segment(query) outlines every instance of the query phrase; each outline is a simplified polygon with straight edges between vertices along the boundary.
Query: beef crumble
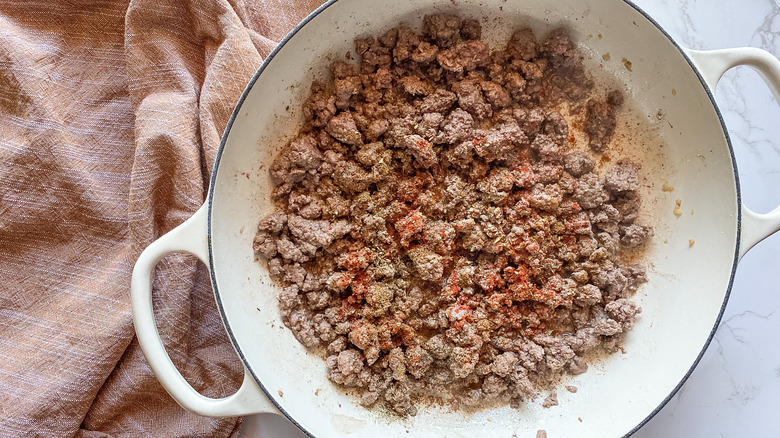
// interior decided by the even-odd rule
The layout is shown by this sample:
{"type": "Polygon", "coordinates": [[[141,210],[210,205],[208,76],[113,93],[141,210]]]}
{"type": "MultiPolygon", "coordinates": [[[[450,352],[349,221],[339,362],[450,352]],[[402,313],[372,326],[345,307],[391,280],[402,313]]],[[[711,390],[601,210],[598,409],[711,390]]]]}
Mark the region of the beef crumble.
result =
{"type": "MultiPolygon", "coordinates": [[[[333,83],[314,83],[303,108],[306,123],[296,138],[280,152],[270,169],[277,211],[260,221],[253,249],[267,262],[271,276],[284,287],[278,300],[283,321],[303,345],[325,351],[329,379],[339,385],[357,388],[366,407],[381,401],[399,415],[415,415],[415,397],[423,395],[472,407],[497,400],[516,406],[552,385],[563,373],[580,374],[587,370],[586,354],[598,348],[614,350],[641,310],[629,297],[646,278],[644,266],[621,262],[624,250],[641,246],[653,235],[651,227],[635,222],[640,205],[638,165],[622,159],[603,175],[595,173],[595,159],[609,147],[622,97],[618,90],[592,99],[593,82],[585,73],[581,55],[563,30],[555,30],[540,43],[530,29],[516,30],[503,50],[491,51],[482,40],[479,22],[439,13],[425,17],[422,33],[403,26],[354,42],[361,64],[333,63],[333,83]],[[592,151],[577,150],[566,118],[580,117],[592,151]],[[565,118],[558,110],[562,104],[571,109],[565,118]]],[[[557,404],[551,395],[544,404],[557,404]]]]}

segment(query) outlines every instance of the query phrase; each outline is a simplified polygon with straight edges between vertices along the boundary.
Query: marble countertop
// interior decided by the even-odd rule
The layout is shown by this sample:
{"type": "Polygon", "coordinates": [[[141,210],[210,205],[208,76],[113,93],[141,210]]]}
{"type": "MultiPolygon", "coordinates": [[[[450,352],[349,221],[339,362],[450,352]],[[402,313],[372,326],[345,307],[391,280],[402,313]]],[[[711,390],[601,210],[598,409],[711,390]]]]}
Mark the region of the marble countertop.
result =
{"type": "MultiPolygon", "coordinates": [[[[758,244],[744,257],[738,268],[730,299],[717,334],[698,366],[680,391],[655,417],[632,437],[638,438],[677,437],[767,437],[780,435],[780,285],[780,267],[774,264],[780,257],[780,233],[758,244]]],[[[746,67],[739,67],[728,72],[717,86],[716,97],[732,139],[738,164],[744,203],[755,212],[766,213],[780,204],[780,110],[767,87],[755,72],[746,67]]],[[[633,0],[636,4],[656,20],[675,40],[687,48],[708,49],[747,46],[760,47],[780,57],[780,3],[776,0],[633,0]]],[[[297,438],[305,436],[283,418],[270,415],[247,417],[241,437],[297,438]]]]}

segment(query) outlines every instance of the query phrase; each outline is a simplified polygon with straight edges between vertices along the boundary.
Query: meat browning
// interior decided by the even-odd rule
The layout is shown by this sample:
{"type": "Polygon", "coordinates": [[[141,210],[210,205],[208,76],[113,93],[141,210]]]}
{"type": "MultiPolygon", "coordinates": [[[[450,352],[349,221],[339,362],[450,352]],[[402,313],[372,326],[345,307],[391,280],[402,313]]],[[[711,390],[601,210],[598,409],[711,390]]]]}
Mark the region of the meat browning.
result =
{"type": "Polygon", "coordinates": [[[607,148],[609,142],[614,134],[616,124],[615,117],[617,109],[623,102],[623,95],[617,90],[610,92],[605,100],[600,100],[594,97],[588,101],[587,106],[586,121],[584,127],[585,132],[589,135],[590,145],[591,149],[596,152],[604,152],[607,148]]]}
{"type": "Polygon", "coordinates": [[[594,84],[585,74],[580,53],[564,31],[556,30],[540,42],[529,28],[515,31],[504,50],[491,52],[482,40],[480,22],[444,14],[426,16],[421,34],[404,26],[354,42],[361,64],[333,63],[331,83],[315,83],[303,107],[305,124],[298,136],[283,149],[270,168],[277,211],[260,220],[252,249],[267,262],[270,274],[283,288],[278,300],[282,320],[304,346],[323,352],[330,380],[339,385],[358,389],[364,406],[381,403],[400,415],[415,415],[420,395],[469,407],[497,401],[515,406],[550,390],[542,405],[549,408],[559,403],[553,385],[563,374],[580,374],[587,370],[586,354],[597,349],[615,350],[642,310],[630,298],[646,277],[644,266],[622,262],[623,251],[643,246],[653,234],[652,227],[636,222],[640,207],[640,166],[623,159],[600,175],[595,164],[613,136],[621,94],[613,91],[604,99],[586,97],[594,84]],[[577,149],[569,134],[571,117],[582,119],[592,152],[577,149]],[[570,109],[565,118],[559,111],[563,103],[570,109]]]}

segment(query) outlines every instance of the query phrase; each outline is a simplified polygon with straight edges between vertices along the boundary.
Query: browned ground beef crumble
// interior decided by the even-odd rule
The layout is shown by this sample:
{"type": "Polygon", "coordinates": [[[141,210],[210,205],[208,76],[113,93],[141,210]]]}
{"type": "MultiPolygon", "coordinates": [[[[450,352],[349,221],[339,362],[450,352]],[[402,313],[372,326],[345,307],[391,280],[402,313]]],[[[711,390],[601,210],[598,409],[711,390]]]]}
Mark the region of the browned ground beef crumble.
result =
{"type": "MultiPolygon", "coordinates": [[[[504,50],[491,51],[480,39],[480,22],[442,14],[425,16],[422,34],[404,26],[355,42],[361,64],[333,63],[333,83],[314,83],[304,106],[305,124],[299,134],[276,158],[270,170],[274,186],[272,198],[280,210],[261,220],[253,249],[267,261],[271,276],[285,287],[279,298],[282,320],[307,348],[325,347],[329,380],[342,386],[358,388],[367,407],[380,400],[399,415],[415,415],[415,398],[424,396],[474,407],[495,400],[517,406],[557,381],[563,373],[580,374],[587,370],[584,354],[600,347],[614,352],[624,333],[632,328],[640,308],[628,298],[646,278],[643,265],[621,263],[623,249],[641,246],[652,234],[651,227],[635,223],[640,204],[638,166],[622,159],[602,175],[595,174],[594,156],[608,149],[622,95],[616,90],[601,98],[589,98],[595,88],[583,69],[582,57],[563,30],[552,31],[540,44],[529,29],[515,31],[504,50]],[[581,121],[592,151],[577,151],[566,120],[557,110],[564,102],[581,121]]],[[[544,403],[558,404],[553,394],[544,403]]]]}

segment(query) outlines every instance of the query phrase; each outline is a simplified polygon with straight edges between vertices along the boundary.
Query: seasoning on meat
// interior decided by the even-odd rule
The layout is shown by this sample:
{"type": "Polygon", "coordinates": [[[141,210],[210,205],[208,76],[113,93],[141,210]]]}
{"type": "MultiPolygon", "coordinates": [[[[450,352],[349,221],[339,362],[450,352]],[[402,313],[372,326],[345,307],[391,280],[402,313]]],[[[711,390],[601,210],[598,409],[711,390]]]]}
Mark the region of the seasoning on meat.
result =
{"type": "Polygon", "coordinates": [[[332,64],[333,83],[313,83],[310,96],[303,104],[305,126],[273,162],[270,171],[277,211],[260,220],[252,249],[267,262],[270,275],[283,286],[278,302],[283,322],[303,345],[323,351],[330,381],[359,390],[362,405],[383,404],[399,415],[415,415],[420,396],[467,406],[499,401],[515,407],[551,388],[542,405],[548,408],[559,403],[553,385],[562,374],[580,374],[587,370],[586,354],[596,349],[617,350],[622,334],[631,329],[641,309],[629,298],[646,278],[644,266],[621,262],[622,250],[643,246],[653,234],[652,227],[636,222],[640,208],[640,166],[622,159],[602,174],[595,173],[598,154],[608,148],[623,95],[616,91],[587,100],[594,83],[585,73],[581,55],[566,33],[557,29],[540,43],[529,28],[515,31],[504,50],[491,51],[481,39],[480,22],[446,14],[426,15],[422,34],[403,26],[355,42],[360,65],[339,61],[332,64]],[[577,150],[570,137],[568,117],[581,118],[592,151],[577,150]],[[559,111],[562,104],[570,109],[566,117],[559,111]]]}

